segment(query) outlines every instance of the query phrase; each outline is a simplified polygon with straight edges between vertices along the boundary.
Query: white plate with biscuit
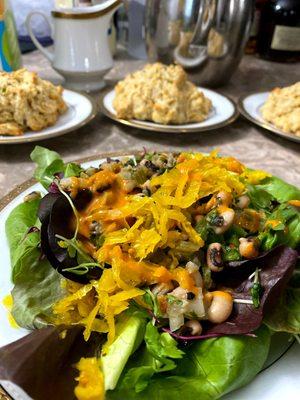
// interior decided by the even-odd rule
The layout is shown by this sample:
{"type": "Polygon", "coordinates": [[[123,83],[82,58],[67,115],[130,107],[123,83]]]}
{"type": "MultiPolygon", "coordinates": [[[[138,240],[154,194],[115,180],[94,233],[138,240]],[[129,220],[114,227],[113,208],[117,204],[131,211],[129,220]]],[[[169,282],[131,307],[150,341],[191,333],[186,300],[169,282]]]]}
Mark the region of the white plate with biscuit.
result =
{"type": "Polygon", "coordinates": [[[4,135],[0,134],[0,144],[12,144],[32,142],[48,139],[65,134],[81,127],[86,124],[96,116],[96,108],[93,101],[89,96],[70,90],[64,89],[62,95],[63,99],[67,105],[67,109],[63,114],[59,116],[55,124],[53,125],[38,131],[27,130],[22,134],[15,136],[4,135]]]}
{"type": "Polygon", "coordinates": [[[113,103],[115,96],[115,90],[110,88],[104,92],[101,101],[101,107],[102,111],[107,117],[124,125],[140,129],[164,133],[178,133],[201,132],[212,130],[225,126],[233,122],[238,117],[238,111],[234,102],[226,96],[205,88],[200,87],[196,88],[203,93],[212,103],[212,109],[206,119],[200,122],[183,124],[170,124],[166,125],[149,121],[145,121],[136,119],[128,119],[118,118],[116,111],[114,108],[113,103]]]}
{"type": "Polygon", "coordinates": [[[252,122],[257,125],[277,135],[289,140],[300,143],[300,137],[293,133],[286,132],[280,129],[273,124],[267,121],[263,118],[262,111],[262,107],[268,99],[271,92],[265,91],[267,92],[263,92],[253,93],[249,94],[240,98],[238,102],[238,107],[239,111],[244,117],[252,122]]]}

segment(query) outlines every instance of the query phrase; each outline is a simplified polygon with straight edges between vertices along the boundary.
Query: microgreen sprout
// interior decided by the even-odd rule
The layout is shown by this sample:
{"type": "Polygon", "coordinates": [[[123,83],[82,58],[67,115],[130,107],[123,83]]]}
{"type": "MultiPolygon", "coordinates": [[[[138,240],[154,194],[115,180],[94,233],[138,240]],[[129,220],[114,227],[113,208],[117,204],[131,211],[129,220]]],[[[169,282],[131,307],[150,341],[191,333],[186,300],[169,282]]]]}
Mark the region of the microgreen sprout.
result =
{"type": "Polygon", "coordinates": [[[240,299],[237,298],[233,299],[234,304],[235,303],[244,304],[248,304],[253,305],[253,303],[254,305],[253,300],[247,299],[240,299]]]}
{"type": "Polygon", "coordinates": [[[259,281],[259,271],[257,267],[254,276],[254,280],[252,288],[251,286],[250,292],[252,297],[253,303],[254,308],[259,308],[260,304],[260,299],[263,289],[259,281]]]}
{"type": "Polygon", "coordinates": [[[70,239],[68,239],[63,236],[56,234],[55,237],[61,240],[61,242],[58,242],[59,246],[63,248],[67,248],[69,249],[70,247],[74,249],[78,254],[80,254],[83,259],[87,261],[85,262],[89,262],[92,260],[90,256],[85,253],[79,246],[74,238],[70,239]]]}
{"type": "Polygon", "coordinates": [[[135,156],[132,157],[132,159],[135,167],[136,165],[137,167],[137,162],[135,156]]]}
{"type": "Polygon", "coordinates": [[[300,344],[300,338],[298,334],[295,334],[293,335],[297,342],[300,344]]]}
{"type": "Polygon", "coordinates": [[[100,264],[99,264],[95,262],[92,262],[88,263],[82,263],[74,267],[71,267],[62,269],[63,272],[69,272],[73,273],[77,275],[82,275],[86,274],[89,270],[90,268],[97,267],[101,267],[100,264]]]}

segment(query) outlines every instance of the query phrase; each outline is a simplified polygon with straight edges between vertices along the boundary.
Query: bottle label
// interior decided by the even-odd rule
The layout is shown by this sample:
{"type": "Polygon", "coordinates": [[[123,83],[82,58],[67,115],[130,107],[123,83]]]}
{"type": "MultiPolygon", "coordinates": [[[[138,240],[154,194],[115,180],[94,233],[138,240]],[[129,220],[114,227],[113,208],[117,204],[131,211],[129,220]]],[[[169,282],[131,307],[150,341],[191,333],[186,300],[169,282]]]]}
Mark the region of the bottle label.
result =
{"type": "Polygon", "coordinates": [[[276,25],[273,36],[271,44],[271,49],[277,50],[292,51],[300,51],[300,27],[293,27],[280,25],[276,25]]]}

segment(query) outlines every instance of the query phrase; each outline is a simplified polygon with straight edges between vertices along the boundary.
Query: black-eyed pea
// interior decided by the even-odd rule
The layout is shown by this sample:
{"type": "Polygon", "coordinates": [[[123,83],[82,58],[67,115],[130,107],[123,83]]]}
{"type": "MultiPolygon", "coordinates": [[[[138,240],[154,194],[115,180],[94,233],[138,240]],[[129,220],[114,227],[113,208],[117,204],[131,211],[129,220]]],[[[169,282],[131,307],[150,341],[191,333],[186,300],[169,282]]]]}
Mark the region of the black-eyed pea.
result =
{"type": "Polygon", "coordinates": [[[259,254],[259,243],[257,239],[255,238],[240,238],[239,241],[239,252],[241,256],[247,259],[256,258],[259,254]]]}
{"type": "Polygon", "coordinates": [[[221,191],[216,195],[217,203],[220,205],[229,206],[232,202],[232,196],[230,192],[222,191],[221,191]]]}
{"type": "Polygon", "coordinates": [[[190,330],[190,333],[192,336],[201,335],[202,331],[202,327],[201,323],[197,320],[190,320],[186,322],[184,326],[190,330]]]}
{"type": "Polygon", "coordinates": [[[217,323],[218,324],[226,321],[229,317],[232,311],[233,305],[233,299],[230,293],[222,291],[213,291],[215,292],[210,292],[212,299],[209,307],[207,313],[208,320],[213,323],[217,323]]]}
{"type": "Polygon", "coordinates": [[[226,207],[221,206],[218,210],[218,217],[217,222],[219,222],[215,225],[211,224],[213,229],[216,234],[222,234],[228,230],[233,223],[235,215],[235,213],[233,209],[226,207]]]}
{"type": "Polygon", "coordinates": [[[207,255],[206,259],[207,263],[208,266],[211,271],[218,272],[222,270],[223,268],[223,264],[222,255],[223,251],[222,247],[220,243],[211,243],[208,247],[207,251],[207,255]]]}
{"type": "Polygon", "coordinates": [[[130,193],[136,186],[136,184],[134,180],[130,179],[125,179],[123,184],[123,187],[126,193],[130,193]]]}
{"type": "Polygon", "coordinates": [[[236,207],[237,207],[241,209],[247,208],[249,205],[250,204],[250,200],[249,196],[245,195],[241,195],[243,196],[238,197],[235,202],[236,207]]]}

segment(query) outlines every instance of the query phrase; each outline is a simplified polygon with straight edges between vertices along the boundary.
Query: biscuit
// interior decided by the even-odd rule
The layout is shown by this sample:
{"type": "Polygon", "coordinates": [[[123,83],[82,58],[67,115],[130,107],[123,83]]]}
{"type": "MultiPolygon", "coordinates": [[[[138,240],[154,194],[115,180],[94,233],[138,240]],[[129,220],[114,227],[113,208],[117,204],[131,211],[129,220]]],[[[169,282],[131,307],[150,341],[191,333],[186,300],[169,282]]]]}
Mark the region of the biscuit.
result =
{"type": "Polygon", "coordinates": [[[261,108],[261,112],[264,119],[283,131],[286,132],[295,134],[296,136],[300,136],[300,82],[298,82],[293,85],[287,87],[281,88],[276,88],[271,91],[267,100],[261,108]]]}
{"type": "Polygon", "coordinates": [[[63,88],[60,86],[55,86],[50,82],[39,78],[37,74],[24,69],[21,69],[11,73],[0,72],[0,133],[3,135],[18,135],[22,134],[27,130],[38,131],[44,128],[55,124],[59,116],[67,110],[67,106],[62,97],[63,88]]]}
{"type": "Polygon", "coordinates": [[[143,69],[129,75],[123,80],[118,83],[115,88],[115,97],[113,103],[114,108],[118,118],[129,119],[148,120],[163,124],[182,124],[194,122],[200,122],[206,119],[212,107],[211,101],[192,83],[188,81],[187,75],[181,66],[177,65],[173,65],[167,66],[160,63],[147,64],[143,69]]]}

